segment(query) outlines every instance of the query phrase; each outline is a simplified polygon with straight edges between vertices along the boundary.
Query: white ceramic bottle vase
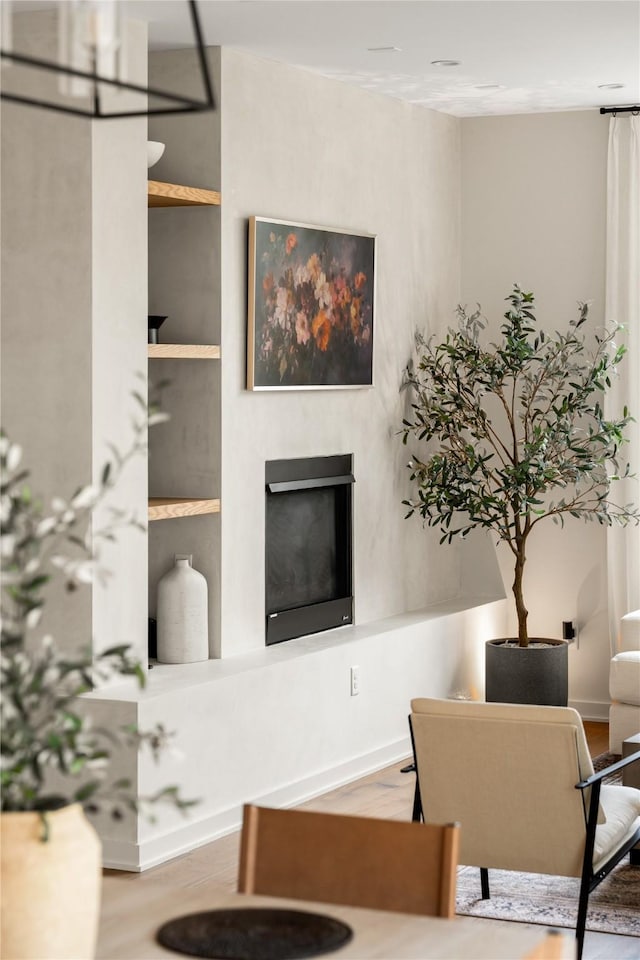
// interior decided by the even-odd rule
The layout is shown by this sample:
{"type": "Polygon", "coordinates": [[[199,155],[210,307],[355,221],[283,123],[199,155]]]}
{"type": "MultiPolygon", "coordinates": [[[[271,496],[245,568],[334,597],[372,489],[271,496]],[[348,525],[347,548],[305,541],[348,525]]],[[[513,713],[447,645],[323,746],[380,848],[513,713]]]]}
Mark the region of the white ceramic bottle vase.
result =
{"type": "Polygon", "coordinates": [[[157,596],[157,656],[160,663],[183,663],[208,660],[208,616],[207,583],[205,577],[191,567],[191,555],[175,555],[175,565],[159,580],[157,596]]]}

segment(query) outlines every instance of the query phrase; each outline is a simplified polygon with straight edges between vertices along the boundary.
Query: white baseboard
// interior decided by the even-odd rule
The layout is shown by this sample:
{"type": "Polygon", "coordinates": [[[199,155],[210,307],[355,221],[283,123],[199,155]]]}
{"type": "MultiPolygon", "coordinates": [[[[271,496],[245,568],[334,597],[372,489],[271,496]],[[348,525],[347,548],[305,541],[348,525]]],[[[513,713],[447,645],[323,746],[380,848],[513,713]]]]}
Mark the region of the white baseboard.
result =
{"type": "Polygon", "coordinates": [[[103,866],[107,868],[135,872],[140,872],[179,856],[241,828],[242,806],[245,801],[265,806],[284,807],[296,805],[344,785],[411,756],[411,738],[407,737],[362,756],[356,757],[337,766],[293,782],[257,797],[246,797],[236,805],[197,821],[192,821],[148,842],[132,843],[103,838],[103,866]]]}
{"type": "Polygon", "coordinates": [[[587,720],[605,722],[609,722],[609,711],[610,705],[609,701],[604,702],[596,701],[588,701],[570,700],[568,705],[577,710],[583,720],[587,720]]]}

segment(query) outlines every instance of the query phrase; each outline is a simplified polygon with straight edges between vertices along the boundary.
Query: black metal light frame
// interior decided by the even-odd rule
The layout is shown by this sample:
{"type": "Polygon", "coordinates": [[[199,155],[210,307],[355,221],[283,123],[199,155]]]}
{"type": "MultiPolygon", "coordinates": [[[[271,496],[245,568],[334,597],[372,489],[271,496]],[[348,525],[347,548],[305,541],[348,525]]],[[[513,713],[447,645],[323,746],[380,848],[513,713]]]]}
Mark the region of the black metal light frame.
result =
{"type": "Polygon", "coordinates": [[[199,100],[156,88],[102,77],[94,71],[84,71],[26,55],[11,52],[0,49],[0,57],[4,60],[9,60],[26,67],[32,67],[70,76],[89,80],[93,82],[93,109],[85,109],[45,100],[32,98],[11,92],[0,91],[0,99],[93,119],[110,119],[201,112],[216,109],[201,25],[195,0],[186,0],[190,13],[198,60],[205,96],[205,100],[199,100]],[[172,101],[177,105],[143,110],[136,110],[104,113],[101,108],[99,84],[105,84],[116,89],[126,90],[172,101]]]}

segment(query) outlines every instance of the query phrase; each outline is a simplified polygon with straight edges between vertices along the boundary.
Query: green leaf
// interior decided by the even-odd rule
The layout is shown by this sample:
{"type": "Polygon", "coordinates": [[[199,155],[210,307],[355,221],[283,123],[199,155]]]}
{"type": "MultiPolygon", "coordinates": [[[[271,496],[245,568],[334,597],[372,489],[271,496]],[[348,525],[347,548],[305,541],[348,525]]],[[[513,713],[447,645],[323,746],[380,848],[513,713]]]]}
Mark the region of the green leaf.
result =
{"type": "Polygon", "coordinates": [[[95,795],[102,785],[100,780],[94,780],[85,784],[77,790],[73,796],[76,802],[83,804],[90,798],[95,795]]]}
{"type": "Polygon", "coordinates": [[[586,335],[581,328],[589,316],[588,304],[580,304],[578,318],[570,321],[566,332],[545,333],[538,329],[534,297],[514,283],[498,341],[484,343],[472,312],[460,305],[457,310],[458,331],[450,330],[440,342],[416,338],[417,355],[411,366],[412,422],[403,421],[402,442],[417,441],[424,453],[413,455],[408,467],[414,491],[410,500],[403,501],[406,520],[416,512],[427,526],[439,529],[441,544],[477,526],[493,530],[500,539],[515,545],[516,536],[525,541],[538,522],[549,517],[562,524],[563,514],[573,512],[581,519],[612,519],[601,507],[600,487],[608,498],[608,489],[619,470],[616,459],[628,418],[626,409],[621,422],[603,422],[598,392],[608,388],[612,334],[595,335],[595,349],[585,348],[586,335]],[[583,490],[593,491],[590,500],[581,499],[583,490]]]}
{"type": "Polygon", "coordinates": [[[127,778],[122,778],[117,780],[113,784],[113,788],[118,791],[123,790],[127,790],[131,788],[131,780],[127,778]]]}

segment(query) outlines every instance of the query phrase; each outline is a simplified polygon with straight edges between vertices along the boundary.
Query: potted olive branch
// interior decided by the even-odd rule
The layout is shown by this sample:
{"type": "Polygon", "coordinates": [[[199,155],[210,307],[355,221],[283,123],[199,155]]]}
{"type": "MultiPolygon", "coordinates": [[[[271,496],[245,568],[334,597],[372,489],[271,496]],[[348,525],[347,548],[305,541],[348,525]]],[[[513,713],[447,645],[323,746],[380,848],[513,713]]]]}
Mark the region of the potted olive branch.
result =
{"type": "Polygon", "coordinates": [[[143,687],[147,676],[126,645],[117,645],[92,657],[91,650],[64,651],[48,636],[36,633],[44,611],[47,585],[61,577],[68,593],[109,573],[101,567],[100,544],[114,540],[123,527],[144,527],[133,514],[110,506],[105,526],[88,533],[88,521],[97,504],[109,505],[109,495],[129,461],[146,449],[148,426],[167,418],[134,393],[139,410],[133,421],[133,442],[125,453],[111,447],[112,459],[105,464],[98,483],[78,489],[67,499],[55,496],[47,510],[29,486],[29,471],[22,467],[22,448],[0,434],[0,494],[2,582],[2,629],[0,643],[0,673],[2,685],[2,711],[0,732],[2,861],[2,939],[7,955],[49,957],[93,955],[98,921],[101,856],[97,835],[82,813],[104,810],[115,819],[140,809],[150,815],[155,804],[164,802],[184,811],[193,804],[171,785],[146,798],[136,796],[127,777],[109,778],[109,768],[120,747],[149,748],[156,760],[171,738],[162,724],[150,730],[100,728],[82,707],[81,695],[93,689],[100,680],[113,675],[134,676],[143,687]],[[25,920],[27,905],[32,904],[34,917],[25,920]]]}
{"type": "MultiPolygon", "coordinates": [[[[628,466],[622,469],[618,461],[626,426],[632,418],[626,407],[618,419],[605,418],[601,400],[626,350],[614,343],[618,328],[592,332],[592,348],[587,345],[588,304],[583,303],[565,333],[546,334],[536,326],[534,296],[513,285],[498,342],[483,344],[481,337],[485,322],[478,307],[474,312],[458,306],[458,329],[449,331],[441,343],[416,336],[417,358],[406,369],[404,384],[412,390],[411,413],[402,423],[403,443],[423,441],[425,452],[413,452],[408,465],[416,495],[402,502],[408,507],[407,518],[417,513],[428,526],[439,528],[443,544],[476,528],[487,529],[512,552],[514,577],[512,587],[518,623],[517,648],[530,646],[524,585],[529,536],[544,519],[563,524],[566,516],[607,525],[638,522],[638,511],[632,504],[618,505],[611,498],[611,486],[622,476],[628,476],[628,466]]],[[[529,699],[513,682],[514,657],[507,668],[515,700],[529,699]]],[[[487,678],[487,699],[504,699],[504,695],[490,696],[490,677],[487,678]]],[[[566,673],[566,643],[562,648],[566,673]]],[[[554,647],[557,641],[543,641],[554,647]]]]}

